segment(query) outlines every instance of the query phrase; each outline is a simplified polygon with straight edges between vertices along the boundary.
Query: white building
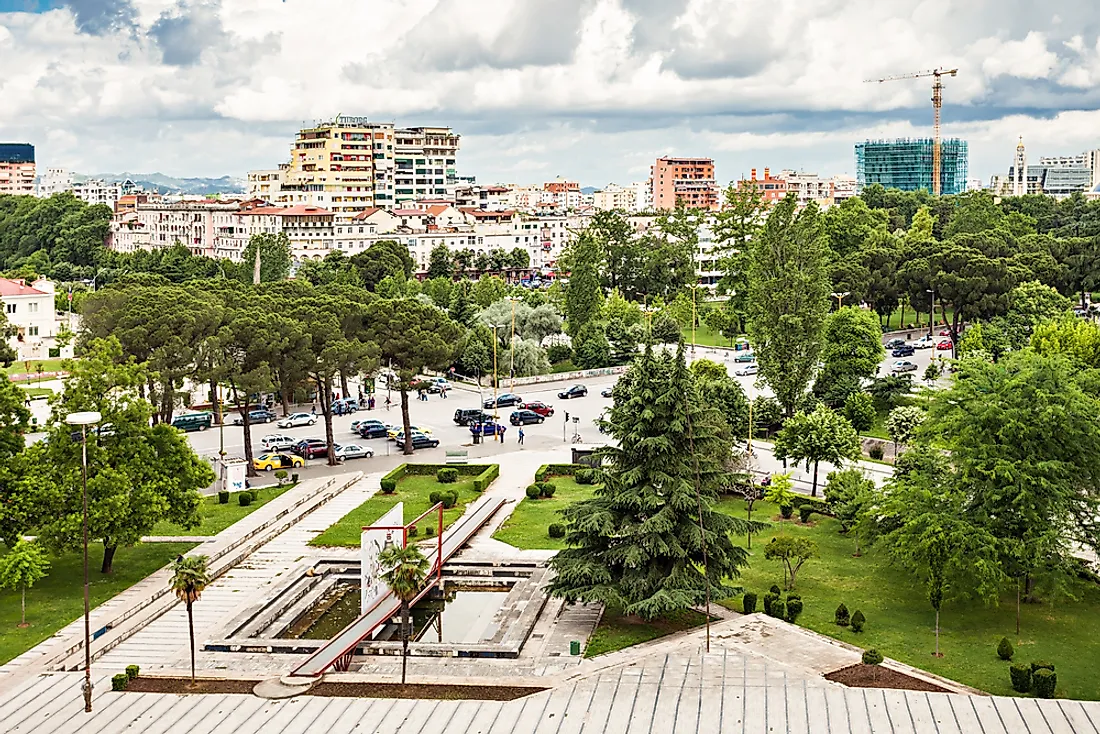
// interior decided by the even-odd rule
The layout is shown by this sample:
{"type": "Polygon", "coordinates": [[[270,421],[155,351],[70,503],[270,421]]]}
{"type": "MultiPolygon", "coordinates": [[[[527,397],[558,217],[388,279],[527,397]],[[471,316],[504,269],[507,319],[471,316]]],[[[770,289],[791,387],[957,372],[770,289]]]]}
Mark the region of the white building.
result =
{"type": "Polygon", "coordinates": [[[596,209],[604,211],[617,210],[627,212],[633,212],[638,210],[637,199],[637,191],[634,186],[624,187],[614,183],[610,183],[601,190],[597,191],[593,194],[593,205],[596,209]]]}
{"type": "Polygon", "coordinates": [[[815,202],[822,206],[827,206],[833,203],[833,188],[831,180],[822,178],[816,173],[810,173],[802,171],[783,170],[775,177],[787,182],[787,191],[796,193],[799,207],[815,202]]]}
{"type": "Polygon", "coordinates": [[[109,206],[113,210],[123,195],[131,188],[132,184],[128,187],[126,183],[114,182],[108,182],[97,179],[89,179],[85,181],[73,183],[71,190],[77,198],[91,205],[100,204],[109,206]]]}
{"type": "Polygon", "coordinates": [[[57,336],[63,321],[58,319],[55,307],[55,284],[43,278],[28,284],[23,280],[0,278],[0,297],[7,320],[16,330],[16,334],[9,339],[9,344],[16,350],[19,360],[35,360],[49,358],[51,350],[58,349],[54,356],[71,357],[73,348],[71,343],[63,348],[57,344],[57,336]]]}
{"type": "Polygon", "coordinates": [[[647,211],[651,210],[653,205],[652,190],[650,183],[649,180],[632,183],[631,186],[635,192],[636,211],[647,211]]]}
{"type": "Polygon", "coordinates": [[[38,186],[38,196],[46,198],[57,193],[72,191],[73,185],[73,177],[70,171],[59,168],[48,168],[46,172],[42,177],[38,186]]]}

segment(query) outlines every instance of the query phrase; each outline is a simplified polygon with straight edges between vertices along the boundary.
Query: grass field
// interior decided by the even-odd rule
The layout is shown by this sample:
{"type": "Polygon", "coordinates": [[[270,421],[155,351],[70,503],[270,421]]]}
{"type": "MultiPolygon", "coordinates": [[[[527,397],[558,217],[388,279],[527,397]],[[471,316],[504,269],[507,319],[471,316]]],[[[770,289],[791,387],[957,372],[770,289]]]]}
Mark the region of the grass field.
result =
{"type": "MultiPolygon", "coordinates": [[[[1094,663],[1100,653],[1100,586],[1080,581],[1071,586],[1077,601],[1022,605],[1021,634],[1015,635],[1015,594],[1006,594],[999,605],[946,601],[941,609],[941,658],[934,657],[934,616],[925,588],[872,552],[855,558],[856,542],[840,534],[837,521],[815,514],[807,527],[796,520],[777,522],[778,508],[759,501],[754,508],[753,518],[772,522],[772,528],[753,539],[752,559],[739,584],[761,596],[774,584],[782,584],[783,574],[779,563],[763,559],[762,549],[767,540],[779,534],[810,537],[818,545],[818,557],[807,562],[798,575],[797,590],[802,596],[805,607],[798,624],[863,648],[874,647],[887,656],[998,695],[1012,695],[1007,664],[996,656],[996,645],[1004,636],[1016,647],[1015,661],[1049,660],[1057,666],[1059,696],[1093,700],[1100,699],[1100,668],[1094,663]],[[834,612],[842,601],[852,613],[861,609],[869,621],[862,635],[834,624],[834,612]]],[[[719,504],[722,510],[744,518],[744,501],[729,499],[719,504]]],[[[722,602],[733,610],[741,611],[740,598],[722,602]]],[[[745,538],[734,539],[743,545],[745,538]]]]}
{"type": "Polygon", "coordinates": [[[310,542],[313,546],[338,546],[359,547],[361,540],[361,528],[373,523],[399,501],[404,503],[404,518],[407,523],[433,506],[428,497],[432,491],[457,490],[459,497],[455,507],[444,512],[444,528],[448,527],[463,514],[466,505],[481,496],[473,488],[474,476],[460,476],[457,482],[450,484],[439,484],[434,476],[406,476],[398,481],[396,492],[389,495],[379,492],[335,523],[310,542]]]}
{"type": "Polygon", "coordinates": [[[200,509],[202,521],[198,527],[190,529],[164,521],[155,525],[150,535],[165,536],[213,536],[289,490],[293,485],[287,484],[282,487],[270,487],[259,490],[253,490],[253,503],[246,507],[240,507],[237,494],[231,495],[229,504],[219,504],[217,495],[204,497],[200,509]]]}
{"type": "MultiPolygon", "coordinates": [[[[12,590],[0,591],[0,665],[44,640],[83,614],[82,552],[75,552],[52,557],[49,575],[27,591],[27,619],[31,626],[22,629],[17,626],[20,620],[20,593],[12,590]]],[[[90,548],[90,599],[93,608],[121,592],[172,561],[176,556],[193,548],[194,544],[172,543],[151,543],[118,550],[114,559],[114,573],[108,576],[98,573],[102,557],[102,546],[97,544],[90,548]]]]}
{"type": "Polygon", "coordinates": [[[39,369],[40,364],[43,372],[53,372],[63,370],[62,364],[66,360],[56,359],[29,360],[29,361],[17,360],[4,369],[7,375],[26,373],[36,373],[39,369]],[[29,362],[29,369],[26,367],[29,362]]]}
{"type": "Polygon", "coordinates": [[[570,476],[554,476],[549,480],[557,487],[553,497],[535,500],[524,498],[492,537],[520,549],[548,549],[559,550],[567,547],[563,539],[549,538],[548,528],[551,523],[563,523],[558,511],[574,502],[592,497],[594,487],[590,485],[580,485],[570,476]]]}
{"type": "Polygon", "coordinates": [[[622,615],[620,611],[608,609],[590,638],[584,654],[588,658],[615,651],[702,625],[706,620],[706,615],[692,610],[687,610],[671,617],[648,622],[638,617],[622,615]]]}
{"type": "Polygon", "coordinates": [[[48,398],[53,396],[54,391],[48,388],[36,387],[24,387],[24,385],[29,383],[17,383],[24,391],[27,395],[27,397],[32,398],[40,397],[44,396],[48,398]]]}

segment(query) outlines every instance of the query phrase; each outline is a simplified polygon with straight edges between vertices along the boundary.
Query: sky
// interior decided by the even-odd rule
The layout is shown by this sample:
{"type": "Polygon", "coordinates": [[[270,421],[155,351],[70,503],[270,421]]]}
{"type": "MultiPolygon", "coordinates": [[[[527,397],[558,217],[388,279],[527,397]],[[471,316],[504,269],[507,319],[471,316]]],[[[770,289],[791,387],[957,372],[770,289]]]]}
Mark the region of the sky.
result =
{"type": "Polygon", "coordinates": [[[932,115],[928,77],[870,84],[866,80],[942,67],[960,70],[945,82],[944,134],[969,141],[971,177],[987,178],[1008,168],[1020,135],[1031,158],[1100,148],[1100,9],[1095,0],[767,0],[100,0],[0,0],[0,141],[36,144],[39,167],[60,167],[79,172],[159,172],[176,176],[237,176],[287,160],[294,133],[303,124],[349,114],[405,125],[449,125],[463,136],[458,171],[484,182],[538,183],[561,176],[595,186],[644,180],[656,156],[712,156],[722,184],[764,167],[854,175],[854,144],[868,138],[930,136],[932,115]]]}

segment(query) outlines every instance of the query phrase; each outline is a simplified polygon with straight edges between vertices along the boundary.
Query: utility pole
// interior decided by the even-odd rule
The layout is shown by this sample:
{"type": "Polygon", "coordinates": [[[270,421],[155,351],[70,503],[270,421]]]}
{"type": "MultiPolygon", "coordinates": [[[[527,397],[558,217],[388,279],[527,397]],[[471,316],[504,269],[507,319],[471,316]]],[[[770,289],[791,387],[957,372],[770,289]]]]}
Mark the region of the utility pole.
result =
{"type": "Polygon", "coordinates": [[[260,245],[257,243],[254,262],[253,277],[253,285],[259,285],[261,281],[261,268],[260,245]]]}

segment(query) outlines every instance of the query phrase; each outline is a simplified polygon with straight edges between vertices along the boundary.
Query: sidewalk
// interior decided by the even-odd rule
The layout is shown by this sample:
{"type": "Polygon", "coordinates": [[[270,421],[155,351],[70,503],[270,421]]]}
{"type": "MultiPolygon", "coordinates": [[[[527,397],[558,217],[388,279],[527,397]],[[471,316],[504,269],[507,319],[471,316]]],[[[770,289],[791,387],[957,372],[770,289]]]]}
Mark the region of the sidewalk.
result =
{"type": "MultiPolygon", "coordinates": [[[[804,494],[810,494],[812,486],[813,472],[812,464],[808,471],[804,465],[788,461],[785,469],[783,462],[775,457],[772,444],[758,440],[753,440],[753,460],[750,467],[757,475],[791,473],[795,491],[804,494]]],[[[893,475],[893,466],[863,460],[846,463],[843,468],[858,468],[879,487],[893,475]]],[[[834,465],[821,461],[818,471],[818,496],[823,495],[823,488],[827,480],[828,473],[839,468],[834,465]]]]}

